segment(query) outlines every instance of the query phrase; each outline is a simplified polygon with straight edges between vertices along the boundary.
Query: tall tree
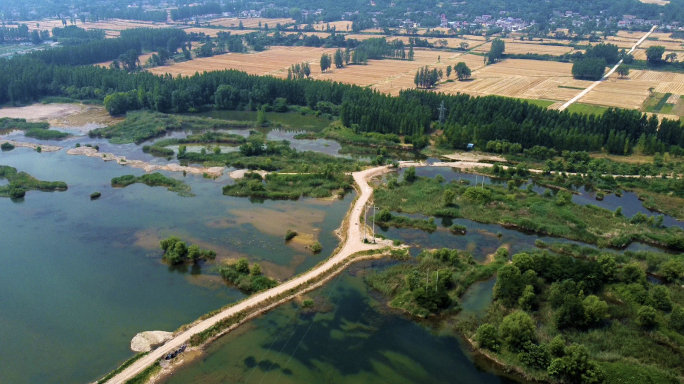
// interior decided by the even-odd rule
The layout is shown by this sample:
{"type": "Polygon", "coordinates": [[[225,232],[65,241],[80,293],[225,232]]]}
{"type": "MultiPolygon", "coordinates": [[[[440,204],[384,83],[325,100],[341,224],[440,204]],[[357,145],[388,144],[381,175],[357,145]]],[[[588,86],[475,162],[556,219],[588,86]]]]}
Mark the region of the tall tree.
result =
{"type": "Polygon", "coordinates": [[[487,59],[489,63],[494,63],[500,60],[505,50],[505,45],[504,41],[499,38],[497,38],[492,41],[491,45],[490,50],[487,54],[487,59]]]}
{"type": "Polygon", "coordinates": [[[341,68],[344,66],[343,55],[342,50],[338,48],[334,55],[334,63],[336,68],[341,68]]]}
{"type": "Polygon", "coordinates": [[[454,69],[459,81],[462,81],[469,78],[471,75],[471,70],[464,62],[460,62],[455,65],[454,69]]]}
{"type": "Polygon", "coordinates": [[[324,72],[331,67],[331,60],[330,55],[324,53],[321,57],[320,62],[321,71],[324,72]]]}

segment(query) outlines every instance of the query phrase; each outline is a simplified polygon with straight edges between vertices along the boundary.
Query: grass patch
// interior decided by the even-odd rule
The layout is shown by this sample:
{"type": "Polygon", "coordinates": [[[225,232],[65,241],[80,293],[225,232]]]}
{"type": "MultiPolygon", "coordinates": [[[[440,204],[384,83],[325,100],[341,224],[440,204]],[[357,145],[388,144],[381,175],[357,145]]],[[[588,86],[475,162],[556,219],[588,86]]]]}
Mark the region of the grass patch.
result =
{"type": "Polygon", "coordinates": [[[131,379],[126,381],[124,384],[145,384],[154,376],[160,371],[161,371],[161,367],[157,361],[154,364],[148,367],[137,375],[131,379]]]}
{"type": "Polygon", "coordinates": [[[195,195],[191,193],[191,187],[184,182],[171,178],[165,176],[160,173],[156,172],[151,174],[146,174],[139,177],[132,175],[126,175],[113,178],[111,182],[112,187],[119,188],[123,188],[136,183],[141,183],[151,187],[160,186],[166,187],[170,191],[175,192],[184,197],[191,197],[195,195]]]}
{"type": "Polygon", "coordinates": [[[351,145],[373,146],[400,149],[407,148],[401,144],[401,140],[399,136],[395,134],[385,134],[373,132],[356,133],[351,129],[338,124],[326,128],[317,134],[302,134],[295,136],[295,139],[307,139],[324,138],[334,140],[340,143],[353,144],[351,145]]]}
{"type": "Polygon", "coordinates": [[[139,143],[163,135],[171,131],[184,130],[196,131],[201,130],[241,128],[252,127],[255,125],[250,122],[228,121],[189,116],[173,115],[169,115],[156,112],[144,111],[137,111],[135,112],[129,112],[123,122],[107,127],[95,129],[89,132],[89,137],[99,137],[108,139],[113,144],[139,143]]]}
{"type": "Polygon", "coordinates": [[[96,384],[101,384],[105,383],[109,380],[141,358],[147,355],[150,352],[143,352],[135,355],[121,364],[118,368],[111,372],[103,378],[97,381],[96,384]]]}
{"type": "Polygon", "coordinates": [[[301,197],[308,197],[323,198],[332,196],[333,191],[342,191],[342,193],[351,190],[352,182],[351,176],[337,173],[326,174],[279,174],[275,173],[266,175],[265,182],[258,173],[249,173],[232,185],[228,185],[223,188],[223,194],[228,196],[249,197],[254,197],[274,199],[297,199],[301,197]]]}
{"type": "Polygon", "coordinates": [[[607,107],[578,103],[574,103],[566,109],[569,113],[587,114],[602,115],[609,108],[607,107]]]}
{"type": "Polygon", "coordinates": [[[9,184],[4,186],[0,186],[0,197],[20,198],[24,197],[26,192],[31,190],[50,191],[62,191],[67,190],[68,187],[66,183],[61,181],[53,182],[41,181],[24,172],[18,172],[16,168],[0,165],[0,179],[5,179],[9,181],[9,184]]]}
{"type": "Polygon", "coordinates": [[[20,130],[24,131],[25,136],[36,138],[42,140],[54,140],[63,138],[69,136],[67,133],[59,131],[49,130],[49,124],[44,122],[28,122],[24,119],[0,118],[0,131],[7,130],[20,130]]]}
{"type": "Polygon", "coordinates": [[[532,105],[535,105],[543,108],[547,108],[551,105],[555,103],[554,101],[544,100],[534,99],[518,98],[518,100],[523,101],[525,101],[532,105]]]}
{"type": "Polygon", "coordinates": [[[200,163],[223,164],[227,166],[243,169],[271,171],[280,171],[286,173],[339,173],[361,170],[361,163],[354,160],[337,157],[310,151],[300,152],[289,147],[289,141],[267,141],[263,133],[252,130],[245,144],[240,146],[240,151],[227,153],[191,152],[179,152],[177,157],[182,161],[200,163]]]}
{"type": "MultiPolygon", "coordinates": [[[[268,121],[276,125],[294,128],[298,130],[306,130],[319,131],[331,124],[331,120],[328,118],[317,117],[294,112],[287,113],[267,112],[266,117],[268,121]]],[[[212,110],[196,114],[194,116],[209,117],[216,119],[234,121],[257,122],[257,111],[241,111],[219,110],[212,110]]]]}
{"type": "Polygon", "coordinates": [[[581,90],[585,90],[586,88],[581,87],[577,87],[569,86],[559,85],[558,88],[570,89],[581,90]]]}

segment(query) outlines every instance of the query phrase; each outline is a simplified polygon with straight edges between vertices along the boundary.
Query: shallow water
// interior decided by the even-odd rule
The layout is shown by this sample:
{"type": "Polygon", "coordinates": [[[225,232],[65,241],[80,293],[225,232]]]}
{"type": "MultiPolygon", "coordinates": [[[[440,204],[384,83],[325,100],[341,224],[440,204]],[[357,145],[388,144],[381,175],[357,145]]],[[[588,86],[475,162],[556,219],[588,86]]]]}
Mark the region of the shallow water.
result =
{"type": "Polygon", "coordinates": [[[484,281],[479,281],[473,284],[460,298],[460,303],[462,308],[465,313],[473,313],[479,316],[483,316],[493,299],[493,291],[496,280],[496,276],[494,276],[489,279],[484,281]]]}
{"type": "Polygon", "coordinates": [[[328,256],[340,242],[331,232],[339,226],[353,198],[353,193],[341,201],[322,202],[317,200],[252,202],[248,199],[223,196],[220,188],[231,180],[227,175],[215,180],[169,172],[163,174],[188,182],[197,197],[182,197],[161,187],[151,188],[141,184],[115,189],[110,186],[111,178],[127,174],[142,175],[143,171],[94,158],[67,155],[65,151],[40,154],[26,148],[0,153],[0,164],[13,166],[42,180],[68,182],[69,191],[48,193],[30,190],[22,200],[0,199],[0,232],[2,236],[0,283],[3,298],[0,302],[0,335],[5,353],[0,361],[0,378],[9,383],[58,383],[91,381],[113,369],[132,354],[129,349],[130,340],[138,332],[149,330],[172,330],[209,312],[245,296],[222,282],[215,272],[215,263],[170,268],[162,263],[158,242],[160,238],[176,234],[189,242],[216,250],[220,259],[242,257],[261,262],[263,270],[283,280],[308,269],[328,256]],[[282,237],[287,228],[262,227],[265,219],[273,216],[314,231],[325,250],[316,256],[296,244],[285,244],[282,237]],[[89,195],[97,190],[103,194],[100,199],[91,201],[89,195]],[[253,219],[245,218],[244,212],[262,212],[253,219]]]}
{"type": "Polygon", "coordinates": [[[447,325],[440,328],[434,325],[417,323],[405,316],[389,310],[384,304],[373,299],[363,281],[364,270],[360,266],[355,274],[353,266],[351,272],[344,272],[320,289],[306,295],[312,298],[317,297],[327,303],[329,311],[317,314],[303,314],[296,303],[288,303],[246,324],[213,343],[199,360],[180,369],[163,383],[169,384],[210,383],[377,383],[418,383],[485,384],[518,383],[519,381],[495,375],[484,366],[476,364],[464,353],[462,344],[447,325]]]}

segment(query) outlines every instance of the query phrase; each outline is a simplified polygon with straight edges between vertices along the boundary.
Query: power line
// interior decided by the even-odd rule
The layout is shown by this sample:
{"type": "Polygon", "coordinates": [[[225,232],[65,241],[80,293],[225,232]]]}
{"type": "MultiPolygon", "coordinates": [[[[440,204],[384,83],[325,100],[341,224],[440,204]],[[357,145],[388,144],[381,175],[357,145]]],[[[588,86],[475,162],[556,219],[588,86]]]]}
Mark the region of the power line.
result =
{"type": "MultiPolygon", "coordinates": [[[[319,312],[317,312],[311,322],[305,333],[285,365],[282,368],[280,373],[274,382],[274,384],[277,383],[283,372],[291,360],[303,341],[306,336],[315,322],[319,312]]],[[[328,300],[334,291],[342,276],[341,272],[340,275],[337,279],[335,283],[327,296],[326,300],[328,300]]]]}
{"type": "Polygon", "coordinates": [[[251,371],[250,374],[245,381],[245,383],[248,382],[251,377],[260,363],[262,362],[275,343],[280,337],[280,336],[284,331],[287,325],[297,313],[297,310],[295,310],[278,334],[275,339],[269,347],[264,353],[263,355],[251,371]]]}

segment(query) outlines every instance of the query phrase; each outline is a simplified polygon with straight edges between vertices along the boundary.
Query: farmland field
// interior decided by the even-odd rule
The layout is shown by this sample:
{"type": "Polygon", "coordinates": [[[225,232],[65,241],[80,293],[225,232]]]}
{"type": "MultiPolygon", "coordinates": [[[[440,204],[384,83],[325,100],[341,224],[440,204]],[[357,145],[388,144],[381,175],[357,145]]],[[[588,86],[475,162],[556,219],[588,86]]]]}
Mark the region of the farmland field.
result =
{"type": "MultiPolygon", "coordinates": [[[[546,45],[536,43],[510,42],[506,42],[506,48],[505,52],[508,54],[524,54],[529,53],[536,54],[561,55],[572,52],[574,48],[566,46],[546,45]]],[[[490,51],[491,43],[486,43],[474,49],[473,51],[482,53],[490,51]]]]}
{"type": "MultiPolygon", "coordinates": [[[[234,69],[244,71],[250,74],[263,75],[286,76],[288,68],[293,64],[305,62],[317,62],[323,53],[335,53],[333,49],[301,47],[273,47],[265,51],[252,54],[240,54],[230,53],[173,64],[168,66],[149,69],[151,73],[160,74],[169,73],[175,76],[179,74],[188,76],[198,72],[228,69],[234,69]]],[[[316,66],[312,65],[312,73],[315,73],[316,66]]]]}
{"type": "Polygon", "coordinates": [[[339,32],[350,31],[352,27],[352,22],[350,21],[334,21],[336,22],[325,23],[321,23],[313,25],[315,30],[324,31],[326,30],[329,24],[331,29],[334,28],[339,32]]]}
{"type": "Polygon", "coordinates": [[[278,24],[284,25],[296,22],[290,18],[278,18],[274,19],[262,18],[250,18],[246,19],[230,18],[219,18],[221,19],[212,20],[209,25],[214,25],[226,27],[232,27],[237,28],[241,21],[244,28],[250,29],[254,29],[259,28],[259,23],[261,23],[263,28],[263,24],[269,24],[269,28],[274,28],[278,24]]]}

